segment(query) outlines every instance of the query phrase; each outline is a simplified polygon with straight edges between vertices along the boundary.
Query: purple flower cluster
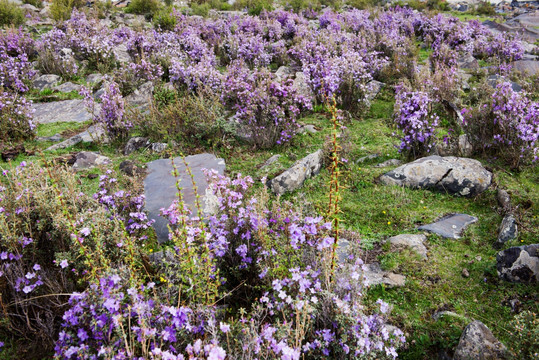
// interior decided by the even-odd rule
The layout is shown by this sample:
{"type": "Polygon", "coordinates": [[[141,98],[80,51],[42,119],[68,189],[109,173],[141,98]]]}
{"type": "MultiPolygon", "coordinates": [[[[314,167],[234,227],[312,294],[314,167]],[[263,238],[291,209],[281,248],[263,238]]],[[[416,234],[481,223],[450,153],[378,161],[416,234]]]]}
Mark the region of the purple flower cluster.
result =
{"type": "Polygon", "coordinates": [[[35,134],[35,125],[32,120],[32,116],[33,112],[31,108],[31,101],[27,100],[24,96],[11,92],[5,92],[0,90],[0,140],[8,142],[15,141],[19,141],[33,138],[35,134]]]}
{"type": "Polygon", "coordinates": [[[23,93],[29,90],[29,83],[35,75],[33,68],[29,59],[29,53],[33,50],[34,43],[32,39],[20,29],[0,33],[0,88],[4,88],[16,92],[23,93]]]}
{"type": "Polygon", "coordinates": [[[395,112],[394,116],[397,127],[403,132],[399,149],[401,151],[407,151],[416,156],[429,152],[434,144],[436,129],[439,119],[437,115],[432,112],[431,107],[432,100],[427,93],[419,91],[410,91],[402,86],[397,86],[396,91],[396,95],[395,112]]]}

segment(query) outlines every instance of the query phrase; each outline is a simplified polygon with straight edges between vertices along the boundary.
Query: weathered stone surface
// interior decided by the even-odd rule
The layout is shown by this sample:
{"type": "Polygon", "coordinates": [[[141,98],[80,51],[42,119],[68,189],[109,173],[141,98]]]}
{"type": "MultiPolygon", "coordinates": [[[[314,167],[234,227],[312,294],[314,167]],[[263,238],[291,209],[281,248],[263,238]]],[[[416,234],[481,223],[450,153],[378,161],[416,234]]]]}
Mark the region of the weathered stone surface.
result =
{"type": "Polygon", "coordinates": [[[72,91],[76,91],[79,92],[82,86],[71,82],[67,82],[60,85],[55,86],[53,89],[60,92],[67,93],[72,91]]]}
{"type": "Polygon", "coordinates": [[[153,91],[154,87],[152,82],[146,82],[125,98],[126,103],[132,106],[138,107],[143,110],[148,108],[153,96],[153,91]]]}
{"type": "Polygon", "coordinates": [[[69,147],[77,144],[82,142],[91,143],[98,141],[106,143],[108,140],[104,130],[101,126],[97,125],[92,125],[85,131],[61,142],[57,144],[53,145],[46,149],[46,151],[52,151],[69,147]]]}
{"type": "Polygon", "coordinates": [[[367,89],[368,89],[365,97],[368,102],[371,102],[375,98],[385,85],[385,83],[374,80],[371,80],[367,85],[367,89]]]}
{"type": "Polygon", "coordinates": [[[519,60],[512,63],[513,67],[513,69],[519,71],[528,75],[529,76],[533,76],[539,74],[539,61],[535,60],[519,60]]]}
{"type": "Polygon", "coordinates": [[[378,263],[373,263],[369,264],[366,264],[363,266],[364,284],[366,287],[383,284],[388,287],[401,287],[405,285],[405,276],[391,272],[383,271],[378,263]]]}
{"type": "Polygon", "coordinates": [[[531,245],[514,247],[501,251],[497,254],[497,270],[499,277],[506,281],[524,283],[537,283],[539,280],[539,244],[533,244],[531,245]]]}
{"type": "Polygon", "coordinates": [[[275,75],[278,80],[282,80],[290,77],[294,74],[293,70],[290,67],[286,66],[282,66],[278,68],[278,69],[275,73],[275,75]]]}
{"type": "Polygon", "coordinates": [[[132,61],[131,57],[128,52],[126,44],[119,44],[113,48],[113,54],[114,54],[117,61],[121,63],[127,63],[132,61]]]}
{"type": "Polygon", "coordinates": [[[41,141],[45,142],[47,141],[54,142],[58,142],[62,141],[62,136],[59,134],[55,134],[55,135],[47,137],[38,137],[37,136],[36,141],[41,141]]]}
{"type": "Polygon", "coordinates": [[[152,143],[151,146],[151,150],[154,152],[159,153],[163,152],[167,149],[168,145],[167,143],[152,143]]]}
{"type": "Polygon", "coordinates": [[[318,132],[318,131],[315,126],[311,124],[307,124],[307,125],[302,126],[298,131],[299,134],[303,134],[307,133],[310,134],[314,134],[318,132]]]}
{"type": "Polygon", "coordinates": [[[77,154],[75,158],[75,162],[73,165],[73,169],[78,170],[83,170],[90,169],[97,166],[110,164],[111,160],[107,157],[93,152],[89,152],[85,151],[77,154]]]}
{"type": "Polygon", "coordinates": [[[305,180],[317,174],[321,170],[323,157],[322,150],[319,150],[298,161],[295,165],[270,181],[269,184],[273,192],[279,195],[296,190],[302,186],[305,180]]]}
{"type": "Polygon", "coordinates": [[[455,214],[446,216],[435,222],[431,224],[421,226],[417,229],[435,233],[446,238],[459,239],[462,232],[466,227],[473,223],[477,222],[478,218],[465,214],[455,214]]]}
{"type": "Polygon", "coordinates": [[[466,69],[478,69],[479,67],[478,61],[474,57],[472,54],[466,54],[468,55],[461,56],[457,61],[459,68],[466,69]]]}
{"type": "Polygon", "coordinates": [[[451,157],[442,157],[434,155],[434,156],[425,157],[399,167],[381,176],[380,180],[383,184],[390,185],[399,185],[414,188],[435,190],[463,196],[474,196],[480,194],[490,186],[492,178],[492,174],[484,168],[479,161],[467,158],[451,157]]]}
{"type": "Polygon", "coordinates": [[[500,341],[496,339],[492,333],[482,322],[475,320],[464,329],[454,354],[453,360],[492,360],[507,359],[507,351],[504,345],[500,341]]]}
{"type": "Polygon", "coordinates": [[[497,242],[497,246],[501,247],[507,242],[516,239],[518,236],[518,229],[515,217],[511,214],[507,214],[503,219],[500,225],[497,242]]]}
{"type": "Polygon", "coordinates": [[[55,85],[60,82],[61,78],[60,76],[51,74],[45,74],[47,75],[42,75],[33,81],[33,86],[40,91],[44,90],[45,89],[50,89],[55,85]]]}
{"type": "Polygon", "coordinates": [[[35,110],[34,115],[34,121],[38,123],[45,124],[57,122],[84,122],[92,119],[92,115],[87,111],[83,100],[75,99],[77,100],[70,100],[42,103],[34,103],[31,107],[35,110]]]}
{"type": "Polygon", "coordinates": [[[91,85],[100,84],[103,80],[104,79],[103,75],[98,73],[95,73],[90,75],[86,78],[86,82],[91,85]]]}
{"type": "Polygon", "coordinates": [[[504,211],[508,212],[511,208],[511,200],[510,196],[507,191],[506,191],[502,189],[498,189],[497,194],[497,198],[498,204],[502,207],[504,211]]]}
{"type": "Polygon", "coordinates": [[[380,168],[393,166],[397,166],[401,164],[402,162],[401,160],[397,159],[390,159],[374,166],[377,168],[380,168]]]}
{"type": "Polygon", "coordinates": [[[387,240],[391,245],[399,247],[408,247],[425,259],[427,258],[427,249],[424,244],[427,239],[426,235],[418,234],[401,234],[396,236],[392,237],[387,240]]]}
{"type": "Polygon", "coordinates": [[[278,161],[281,156],[280,154],[278,154],[271,156],[269,159],[264,162],[260,168],[262,169],[266,169],[267,168],[273,164],[278,161]]]}
{"type": "Polygon", "coordinates": [[[470,141],[469,140],[469,136],[466,134],[461,134],[458,139],[458,144],[459,154],[462,156],[467,157],[472,155],[473,151],[473,147],[470,141]]]}
{"type": "Polygon", "coordinates": [[[306,98],[312,100],[310,101],[314,100],[314,95],[311,89],[306,80],[306,78],[303,72],[296,72],[295,77],[293,84],[293,86],[297,91],[300,95],[302,95],[306,98]]]}
{"type": "Polygon", "coordinates": [[[143,169],[142,169],[137,166],[136,166],[134,162],[129,160],[126,160],[119,164],[119,170],[129,176],[134,176],[143,173],[143,169]]]}
{"type": "Polygon", "coordinates": [[[130,138],[125,146],[123,151],[124,155],[128,155],[142,148],[146,148],[150,146],[151,144],[149,140],[147,138],[143,137],[132,137],[134,138],[130,138]]]}
{"type": "Polygon", "coordinates": [[[522,90],[522,86],[500,75],[496,74],[492,75],[487,76],[487,82],[490,86],[494,88],[499,84],[504,82],[508,82],[511,84],[512,90],[516,92],[520,92],[522,90]]]}
{"type": "MultiPolygon", "coordinates": [[[[179,186],[183,189],[182,193],[185,204],[196,214],[197,210],[195,206],[195,193],[193,189],[191,178],[188,174],[182,159],[177,157],[174,162],[179,174],[179,178],[173,177],[171,173],[173,169],[170,159],[160,159],[147,163],[147,175],[144,181],[144,191],[146,199],[146,209],[149,214],[149,218],[155,220],[154,227],[159,242],[166,242],[168,238],[167,220],[160,216],[160,210],[163,208],[168,208],[177,198],[176,180],[179,179],[179,186]]],[[[193,175],[198,194],[204,195],[208,186],[205,176],[201,169],[214,169],[223,175],[225,168],[225,161],[216,157],[212,154],[205,154],[207,153],[184,157],[188,164],[193,175]]],[[[211,211],[203,208],[204,213],[208,213],[211,211]]],[[[201,203],[205,206],[206,200],[202,199],[201,203]]]]}

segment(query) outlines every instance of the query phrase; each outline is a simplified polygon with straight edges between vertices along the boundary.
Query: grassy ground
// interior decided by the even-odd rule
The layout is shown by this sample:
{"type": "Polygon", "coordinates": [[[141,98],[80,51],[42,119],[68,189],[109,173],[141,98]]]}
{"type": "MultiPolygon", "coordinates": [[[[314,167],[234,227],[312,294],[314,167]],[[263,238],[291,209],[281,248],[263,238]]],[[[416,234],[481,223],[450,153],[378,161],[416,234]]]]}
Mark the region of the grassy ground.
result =
{"type": "MultiPolygon", "coordinates": [[[[393,107],[393,95],[387,88],[376,99],[363,119],[346,121],[346,129],[339,140],[345,149],[344,157],[348,160],[342,180],[346,188],[341,205],[344,221],[343,228],[360,234],[362,246],[366,249],[377,247],[383,250],[378,258],[383,268],[406,275],[406,286],[392,290],[379,285],[366,291],[367,306],[381,298],[393,305],[390,321],[404,330],[409,342],[399,355],[404,359],[433,359],[440,349],[450,351],[456,346],[463,327],[473,319],[482,320],[500,340],[510,342],[505,325],[514,315],[506,304],[509,299],[518,298],[525,308],[538,312],[538,287],[509,284],[498,280],[495,267],[496,250],[492,246],[497,236],[497,228],[502,218],[496,203],[495,185],[509,191],[518,210],[518,217],[521,234],[519,240],[507,245],[536,244],[539,233],[539,167],[529,167],[518,173],[511,173],[492,163],[485,164],[495,169],[495,184],[490,190],[473,199],[455,197],[447,194],[383,186],[375,182],[376,178],[392,168],[378,168],[374,166],[390,158],[402,158],[394,146],[399,142],[390,120],[393,107]],[[388,237],[404,233],[417,233],[417,226],[431,222],[444,215],[457,212],[465,213],[478,217],[479,222],[469,227],[460,240],[447,240],[434,235],[428,235],[428,261],[409,251],[394,252],[381,242],[388,237]],[[431,316],[438,310],[449,310],[457,314],[435,321],[431,316]],[[356,159],[371,154],[379,154],[378,158],[356,163],[356,159]],[[471,275],[466,278],[461,275],[465,267],[471,275]]],[[[265,176],[272,177],[289,167],[298,159],[323,147],[331,132],[331,125],[323,111],[306,116],[301,122],[314,125],[320,130],[315,134],[306,134],[297,136],[290,146],[265,151],[253,150],[248,144],[234,144],[220,148],[216,154],[226,159],[228,174],[243,173],[259,179],[265,176]],[[259,166],[276,152],[282,155],[278,162],[267,171],[260,171],[259,166]]],[[[31,157],[21,155],[10,164],[2,163],[2,167],[12,166],[23,161],[40,161],[62,157],[80,150],[99,151],[113,160],[113,168],[117,169],[122,160],[129,159],[141,164],[161,156],[143,151],[136,152],[127,157],[123,156],[117,146],[82,145],[54,152],[40,152],[51,143],[29,142],[25,147],[37,152],[31,157]]],[[[298,205],[310,204],[309,208],[323,213],[327,202],[326,194],[329,177],[327,170],[323,170],[318,176],[307,181],[299,192],[282,197],[298,205]]],[[[49,136],[58,133],[69,135],[84,128],[89,124],[48,124],[38,126],[38,136],[49,136]]],[[[99,180],[87,178],[89,173],[104,173],[104,168],[79,173],[83,190],[89,193],[96,191],[99,180]]]]}

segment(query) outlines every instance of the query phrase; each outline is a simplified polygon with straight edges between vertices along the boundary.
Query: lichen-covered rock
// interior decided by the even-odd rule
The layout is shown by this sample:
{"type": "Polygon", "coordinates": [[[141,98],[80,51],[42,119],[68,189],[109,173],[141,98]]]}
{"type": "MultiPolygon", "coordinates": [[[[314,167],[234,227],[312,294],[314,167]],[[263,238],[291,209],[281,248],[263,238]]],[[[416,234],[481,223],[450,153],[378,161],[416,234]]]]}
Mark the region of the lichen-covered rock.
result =
{"type": "Polygon", "coordinates": [[[90,169],[97,166],[110,164],[111,162],[110,158],[93,152],[88,152],[84,151],[77,154],[75,158],[75,162],[73,165],[73,169],[78,170],[83,170],[90,169]]]}
{"type": "Polygon", "coordinates": [[[300,188],[303,184],[305,180],[319,173],[322,166],[323,154],[321,149],[311,154],[300,160],[293,166],[281,174],[270,181],[269,184],[273,192],[280,195],[286,192],[290,192],[300,188]]]}
{"type": "Polygon", "coordinates": [[[485,169],[479,161],[467,158],[451,157],[442,157],[434,155],[434,156],[425,157],[399,167],[381,176],[380,180],[383,184],[390,185],[399,185],[414,188],[435,190],[463,196],[474,196],[479,194],[486,190],[490,185],[492,180],[492,173],[485,169]]]}
{"type": "Polygon", "coordinates": [[[423,225],[418,228],[420,230],[429,231],[427,232],[435,233],[445,238],[458,239],[466,227],[478,221],[476,217],[470,215],[464,214],[452,214],[443,217],[435,222],[430,224],[423,225]]]}
{"type": "Polygon", "coordinates": [[[78,144],[82,142],[89,143],[93,143],[99,141],[105,143],[109,141],[104,130],[102,126],[98,124],[90,126],[87,130],[79,134],[73,136],[59,143],[53,145],[47,148],[46,151],[52,151],[69,147],[78,144]]]}
{"type": "Polygon", "coordinates": [[[497,245],[500,247],[507,242],[516,239],[518,236],[518,229],[515,217],[511,214],[507,214],[503,219],[500,225],[498,237],[497,241],[497,245]]]}
{"type": "Polygon", "coordinates": [[[57,101],[53,102],[39,103],[35,103],[31,106],[34,110],[34,121],[41,124],[45,124],[59,122],[85,122],[93,118],[92,114],[86,110],[84,101],[79,99],[75,99],[73,100],[57,101]]]}
{"type": "Polygon", "coordinates": [[[124,155],[128,155],[142,148],[146,148],[150,146],[151,144],[149,140],[147,138],[143,137],[132,137],[134,138],[130,138],[124,148],[124,155]]]}
{"type": "Polygon", "coordinates": [[[508,357],[507,351],[504,345],[499,340],[495,338],[491,331],[481,322],[476,320],[469,324],[464,330],[461,336],[453,358],[453,360],[490,360],[507,359],[508,357]]]}
{"type": "Polygon", "coordinates": [[[387,240],[391,245],[399,247],[408,247],[425,259],[427,258],[427,249],[424,244],[427,239],[426,235],[419,234],[400,234],[392,237],[387,240]]]}
{"type": "Polygon", "coordinates": [[[497,271],[500,278],[509,282],[528,283],[537,283],[539,280],[539,244],[533,244],[531,245],[514,247],[501,251],[497,254],[497,271]]]}
{"type": "Polygon", "coordinates": [[[47,75],[42,75],[33,81],[33,85],[37,90],[41,91],[45,89],[50,89],[58,83],[60,82],[61,78],[60,76],[52,74],[45,74],[47,75]]]}

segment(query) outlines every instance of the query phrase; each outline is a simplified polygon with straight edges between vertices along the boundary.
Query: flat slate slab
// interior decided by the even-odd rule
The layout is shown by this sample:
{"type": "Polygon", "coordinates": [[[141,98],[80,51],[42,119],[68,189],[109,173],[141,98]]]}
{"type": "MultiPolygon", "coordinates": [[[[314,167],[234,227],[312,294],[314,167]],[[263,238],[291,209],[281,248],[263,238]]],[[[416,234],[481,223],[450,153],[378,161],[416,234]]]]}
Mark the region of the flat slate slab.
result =
{"type": "MultiPolygon", "coordinates": [[[[197,210],[195,204],[195,193],[193,187],[191,178],[188,173],[182,159],[179,157],[174,159],[174,163],[178,171],[179,177],[172,176],[173,167],[170,159],[160,159],[147,163],[147,175],[144,181],[145,207],[149,214],[149,218],[155,220],[153,226],[156,232],[158,241],[161,243],[168,241],[168,220],[160,216],[161,209],[167,209],[174,201],[178,199],[177,193],[176,182],[179,178],[179,186],[183,189],[182,192],[184,203],[196,214],[197,210]]],[[[198,193],[202,198],[206,192],[208,185],[207,181],[202,169],[213,169],[223,174],[226,166],[224,160],[219,158],[212,154],[205,153],[184,157],[194,177],[198,193]]],[[[204,199],[201,199],[201,207],[205,203],[204,199]]]]}
{"type": "Polygon", "coordinates": [[[421,226],[417,229],[423,230],[434,233],[446,238],[459,239],[462,232],[469,225],[478,221],[476,217],[465,214],[455,214],[446,216],[439,220],[433,223],[421,226]]]}
{"type": "Polygon", "coordinates": [[[35,122],[42,124],[45,124],[59,122],[84,122],[92,119],[91,113],[87,111],[83,100],[77,99],[73,100],[70,100],[42,103],[34,103],[31,108],[35,110],[33,117],[35,122]]]}

